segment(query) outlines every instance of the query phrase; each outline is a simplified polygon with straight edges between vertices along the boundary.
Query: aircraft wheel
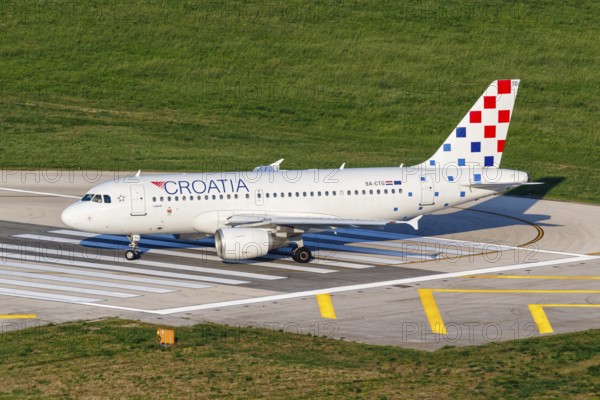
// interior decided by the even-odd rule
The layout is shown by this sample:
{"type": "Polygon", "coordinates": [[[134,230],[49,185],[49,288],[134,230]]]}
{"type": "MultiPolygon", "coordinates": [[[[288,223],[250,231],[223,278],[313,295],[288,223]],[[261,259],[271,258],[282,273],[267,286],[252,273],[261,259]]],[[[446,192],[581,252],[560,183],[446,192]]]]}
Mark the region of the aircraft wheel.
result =
{"type": "Polygon", "coordinates": [[[127,250],[125,254],[125,258],[130,261],[135,260],[141,258],[141,254],[139,252],[131,250],[127,250]]]}
{"type": "Polygon", "coordinates": [[[306,247],[300,247],[295,249],[292,253],[292,257],[296,262],[301,263],[307,263],[311,260],[312,256],[311,250],[306,247]]]}

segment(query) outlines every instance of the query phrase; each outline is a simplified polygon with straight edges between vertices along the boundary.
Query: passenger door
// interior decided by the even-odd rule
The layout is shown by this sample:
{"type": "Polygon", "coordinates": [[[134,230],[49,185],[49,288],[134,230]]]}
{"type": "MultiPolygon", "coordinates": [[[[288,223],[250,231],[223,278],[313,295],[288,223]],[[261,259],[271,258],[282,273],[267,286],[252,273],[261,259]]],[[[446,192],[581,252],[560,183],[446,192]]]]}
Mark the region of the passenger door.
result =
{"type": "Polygon", "coordinates": [[[434,205],[434,194],[435,196],[433,176],[429,175],[421,176],[421,201],[420,205],[434,205]]]}
{"type": "Polygon", "coordinates": [[[131,216],[141,216],[146,215],[146,203],[145,196],[144,185],[140,184],[130,184],[131,202],[131,216]]]}

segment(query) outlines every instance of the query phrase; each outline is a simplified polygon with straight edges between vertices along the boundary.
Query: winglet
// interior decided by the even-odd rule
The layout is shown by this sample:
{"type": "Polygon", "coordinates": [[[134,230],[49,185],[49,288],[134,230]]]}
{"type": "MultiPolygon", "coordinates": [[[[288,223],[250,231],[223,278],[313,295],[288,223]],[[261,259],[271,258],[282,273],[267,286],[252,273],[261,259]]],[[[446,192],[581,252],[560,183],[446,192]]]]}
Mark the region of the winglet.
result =
{"type": "Polygon", "coordinates": [[[281,159],[267,166],[259,166],[253,169],[253,171],[259,171],[263,172],[268,171],[279,171],[280,169],[280,165],[284,160],[285,159],[281,159]]]}

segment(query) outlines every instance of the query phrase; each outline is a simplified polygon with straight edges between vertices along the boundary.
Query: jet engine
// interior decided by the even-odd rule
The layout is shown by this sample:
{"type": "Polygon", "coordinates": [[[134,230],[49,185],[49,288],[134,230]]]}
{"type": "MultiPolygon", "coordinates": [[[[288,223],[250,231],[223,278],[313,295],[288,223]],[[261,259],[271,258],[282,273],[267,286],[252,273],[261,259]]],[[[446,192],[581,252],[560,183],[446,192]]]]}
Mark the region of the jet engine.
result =
{"type": "Polygon", "coordinates": [[[276,237],[271,230],[254,228],[224,228],[216,231],[215,236],[215,245],[218,256],[224,260],[230,260],[235,261],[239,260],[257,258],[265,255],[271,250],[285,246],[289,243],[286,239],[276,237]]]}

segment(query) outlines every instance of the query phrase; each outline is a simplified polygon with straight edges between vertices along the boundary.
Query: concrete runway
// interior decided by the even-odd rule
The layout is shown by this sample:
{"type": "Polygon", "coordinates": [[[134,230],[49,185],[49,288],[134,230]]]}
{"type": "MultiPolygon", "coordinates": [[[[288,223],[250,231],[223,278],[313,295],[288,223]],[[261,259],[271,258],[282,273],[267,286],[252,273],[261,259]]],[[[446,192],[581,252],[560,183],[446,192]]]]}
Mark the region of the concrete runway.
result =
{"type": "Polygon", "coordinates": [[[88,234],[67,229],[60,221],[60,211],[75,200],[41,193],[55,193],[79,197],[96,184],[125,174],[82,171],[3,171],[0,187],[0,309],[3,332],[42,324],[116,316],[175,326],[207,321],[316,335],[377,344],[385,344],[431,350],[448,345],[469,345],[596,328],[600,306],[600,207],[596,206],[503,196],[423,217],[419,232],[403,225],[384,230],[339,229],[336,236],[330,233],[305,235],[305,240],[316,252],[317,258],[309,264],[296,264],[282,251],[260,260],[234,264],[220,262],[213,249],[211,237],[194,243],[161,236],[145,237],[140,246],[148,250],[141,260],[126,263],[123,254],[127,241],[124,237],[88,234]],[[34,319],[17,319],[9,315],[36,314],[34,319]]]}

